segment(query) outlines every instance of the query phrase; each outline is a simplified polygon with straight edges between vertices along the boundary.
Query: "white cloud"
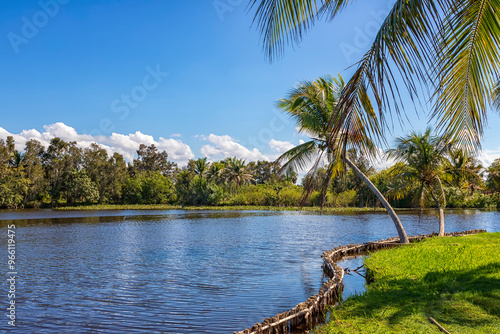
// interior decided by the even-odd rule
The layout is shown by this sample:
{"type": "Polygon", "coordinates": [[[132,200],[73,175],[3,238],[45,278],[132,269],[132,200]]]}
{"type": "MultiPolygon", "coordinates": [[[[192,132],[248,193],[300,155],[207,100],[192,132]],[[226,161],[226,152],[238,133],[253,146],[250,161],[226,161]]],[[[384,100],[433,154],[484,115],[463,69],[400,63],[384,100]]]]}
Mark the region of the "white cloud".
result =
{"type": "Polygon", "coordinates": [[[273,139],[271,139],[269,143],[270,148],[275,151],[279,154],[282,154],[291,149],[295,147],[295,145],[290,142],[286,141],[281,141],[273,139]]]}
{"type": "MultiPolygon", "coordinates": [[[[483,166],[484,167],[488,167],[496,159],[500,159],[500,149],[498,150],[486,150],[479,152],[478,157],[477,157],[483,166]]],[[[374,166],[379,170],[382,170],[389,167],[394,165],[397,161],[395,159],[389,158],[386,156],[380,148],[377,148],[377,153],[376,158],[374,162],[374,166]]]]}
{"type": "Polygon", "coordinates": [[[175,134],[171,134],[171,137],[182,137],[182,134],[174,133],[175,134]]]}
{"type": "Polygon", "coordinates": [[[498,150],[485,150],[480,152],[478,156],[478,158],[481,162],[484,167],[487,167],[491,165],[493,161],[500,158],[500,149],[498,150]]]}
{"type": "Polygon", "coordinates": [[[212,134],[206,137],[201,136],[203,139],[211,143],[212,145],[207,144],[202,147],[200,151],[201,153],[211,160],[216,160],[231,157],[236,157],[251,161],[262,160],[270,161],[269,157],[261,153],[258,149],[254,148],[251,150],[240,144],[233,138],[227,135],[220,136],[212,134]]]}
{"type": "Polygon", "coordinates": [[[44,132],[41,133],[35,129],[25,130],[18,134],[11,134],[0,126],[0,139],[5,139],[8,135],[13,135],[16,145],[16,149],[23,150],[27,141],[34,138],[47,148],[52,138],[58,137],[66,141],[75,141],[79,147],[85,148],[90,146],[91,143],[97,143],[110,154],[117,152],[123,155],[129,161],[133,161],[140,144],[144,144],[149,145],[153,144],[160,150],[165,150],[169,156],[169,160],[176,162],[181,165],[186,165],[188,160],[194,158],[194,154],[189,146],[178,139],[166,139],[161,136],[157,142],[153,136],[147,135],[139,131],[127,135],[114,133],[110,136],[93,136],[85,134],[78,134],[75,129],[61,122],[58,122],[53,124],[44,126],[44,132]]]}
{"type": "Polygon", "coordinates": [[[387,156],[381,148],[377,147],[376,146],[376,150],[375,159],[372,161],[374,168],[380,171],[392,166],[396,163],[396,160],[387,156]]]}

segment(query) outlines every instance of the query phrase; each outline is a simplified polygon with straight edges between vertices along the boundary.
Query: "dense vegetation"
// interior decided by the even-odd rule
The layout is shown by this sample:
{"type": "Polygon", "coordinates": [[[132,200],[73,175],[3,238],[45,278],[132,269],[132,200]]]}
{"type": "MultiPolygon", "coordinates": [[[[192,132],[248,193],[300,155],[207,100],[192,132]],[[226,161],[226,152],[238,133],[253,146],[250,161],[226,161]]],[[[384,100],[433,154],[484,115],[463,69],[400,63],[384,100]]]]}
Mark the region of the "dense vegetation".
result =
{"type": "Polygon", "coordinates": [[[500,269],[497,250],[500,246],[500,233],[482,233],[478,235],[458,237],[428,239],[421,242],[375,253],[365,260],[365,265],[373,281],[364,294],[353,297],[331,310],[330,322],[320,329],[316,333],[440,333],[438,327],[429,321],[429,317],[433,318],[451,333],[497,333],[500,326],[500,269]]]}
{"type": "MultiPolygon", "coordinates": [[[[75,142],[66,142],[58,138],[52,139],[49,147],[45,148],[36,140],[28,141],[22,153],[16,150],[13,138],[9,137],[6,141],[0,140],[0,207],[15,208],[98,203],[103,204],[170,204],[186,206],[190,205],[277,206],[299,206],[303,197],[303,187],[295,184],[298,177],[293,173],[282,175],[280,166],[271,162],[261,161],[247,163],[241,159],[230,158],[217,162],[208,162],[206,158],[190,161],[186,166],[181,168],[168,160],[168,154],[152,146],[141,145],[137,153],[137,159],[127,163],[121,154],[115,153],[110,156],[106,150],[95,144],[85,149],[78,148],[75,142]]],[[[447,166],[441,167],[448,207],[497,207],[500,202],[500,160],[495,161],[488,169],[484,169],[474,161],[449,157],[447,166]],[[467,172],[449,166],[461,164],[466,160],[467,172]]],[[[326,207],[371,207],[380,206],[377,199],[366,186],[350,169],[330,180],[326,201],[326,207]]],[[[407,187],[402,197],[401,189],[393,196],[402,179],[393,173],[393,167],[377,172],[367,160],[352,150],[348,153],[354,162],[391,201],[395,207],[411,207],[419,204],[412,200],[419,188],[407,187]]],[[[327,169],[318,168],[316,173],[305,176],[303,183],[312,183],[313,190],[305,202],[306,207],[320,205],[320,187],[327,169]]]]}

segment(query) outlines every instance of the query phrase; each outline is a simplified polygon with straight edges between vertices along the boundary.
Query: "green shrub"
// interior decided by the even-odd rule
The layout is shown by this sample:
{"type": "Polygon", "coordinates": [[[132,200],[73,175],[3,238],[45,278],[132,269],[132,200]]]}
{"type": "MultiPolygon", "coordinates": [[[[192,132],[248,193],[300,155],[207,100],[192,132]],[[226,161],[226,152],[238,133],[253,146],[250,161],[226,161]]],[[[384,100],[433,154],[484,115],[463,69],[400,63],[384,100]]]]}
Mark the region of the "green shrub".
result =
{"type": "Polygon", "coordinates": [[[299,206],[303,191],[302,192],[302,188],[294,185],[286,188],[282,189],[279,194],[280,199],[279,203],[280,205],[289,206],[299,206]]]}
{"type": "Polygon", "coordinates": [[[353,206],[356,204],[357,200],[357,192],[354,190],[348,190],[337,194],[333,193],[329,193],[327,197],[327,205],[333,207],[346,207],[353,206]]]}

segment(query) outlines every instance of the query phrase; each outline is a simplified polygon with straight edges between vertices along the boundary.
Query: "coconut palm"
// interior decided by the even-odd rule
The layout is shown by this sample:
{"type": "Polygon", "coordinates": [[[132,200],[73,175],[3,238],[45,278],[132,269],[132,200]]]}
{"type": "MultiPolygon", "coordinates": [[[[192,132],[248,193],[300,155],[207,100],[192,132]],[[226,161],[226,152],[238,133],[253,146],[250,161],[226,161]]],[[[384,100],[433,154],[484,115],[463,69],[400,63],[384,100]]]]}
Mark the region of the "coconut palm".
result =
{"type": "Polygon", "coordinates": [[[244,160],[234,157],[226,159],[226,180],[229,185],[231,190],[234,191],[234,187],[240,187],[244,185],[253,181],[253,177],[246,167],[244,160]]]}
{"type": "Polygon", "coordinates": [[[209,169],[209,168],[210,163],[208,162],[206,157],[204,158],[198,158],[198,159],[194,161],[194,170],[195,174],[201,176],[199,177],[204,177],[204,176],[209,169]]]}
{"type": "Polygon", "coordinates": [[[483,168],[479,161],[474,157],[466,155],[462,149],[454,149],[449,152],[449,158],[448,156],[449,164],[446,166],[445,171],[451,185],[457,188],[464,193],[468,192],[472,195],[475,190],[481,189],[484,182],[482,174],[483,168]]]}
{"type": "Polygon", "coordinates": [[[211,163],[209,168],[207,172],[207,178],[211,181],[219,185],[224,182],[223,177],[225,170],[225,164],[221,162],[215,162],[211,163]]]}
{"type": "Polygon", "coordinates": [[[405,137],[400,137],[396,139],[396,148],[385,151],[389,157],[403,163],[396,164],[392,169],[392,173],[405,182],[402,182],[407,185],[418,185],[416,198],[422,208],[431,198],[439,209],[439,236],[444,236],[444,210],[446,206],[446,200],[441,178],[444,173],[444,167],[448,161],[446,157],[450,149],[445,138],[440,136],[433,136],[429,127],[423,134],[414,132],[405,137]]]}
{"type": "MultiPolygon", "coordinates": [[[[494,100],[496,83],[500,73],[500,2],[488,0],[394,0],[394,4],[379,29],[369,49],[356,65],[354,74],[345,87],[338,105],[339,109],[350,109],[362,104],[368,94],[376,103],[382,123],[385,111],[392,111],[399,115],[403,112],[403,97],[407,94],[415,103],[432,98],[434,106],[433,118],[437,120],[439,129],[451,140],[463,147],[468,154],[479,148],[489,105],[494,100]]],[[[282,56],[286,45],[299,43],[307,31],[320,19],[332,20],[356,1],[340,0],[250,0],[249,5],[255,12],[254,22],[261,34],[266,55],[272,60],[282,56]]],[[[366,111],[359,116],[367,121],[372,116],[366,111]]],[[[334,128],[335,132],[341,132],[342,122],[337,122],[338,126],[334,128]]]]}
{"type": "Polygon", "coordinates": [[[495,160],[494,160],[492,164],[488,167],[487,172],[488,170],[487,184],[490,191],[500,191],[500,158],[495,160]]]}
{"type": "MultiPolygon", "coordinates": [[[[280,156],[276,162],[282,164],[282,171],[295,170],[302,170],[312,164],[306,179],[312,182],[316,179],[310,176],[315,173],[322,162],[326,161],[328,165],[321,187],[321,205],[324,205],[326,194],[331,178],[342,172],[345,163],[361,178],[374,193],[387,210],[395,225],[402,243],[407,243],[408,239],[404,228],[395,212],[383,195],[352,161],[347,153],[347,149],[354,149],[364,156],[371,157],[375,156],[375,146],[369,137],[367,128],[372,127],[376,132],[378,124],[374,112],[368,124],[359,116],[361,106],[351,109],[348,114],[344,115],[345,109],[338,109],[337,105],[345,83],[340,75],[338,79],[331,76],[325,76],[313,82],[306,81],[299,84],[288,94],[287,98],[277,101],[277,107],[294,118],[301,132],[310,136],[310,140],[291,149],[280,156]],[[330,128],[338,126],[337,122],[341,122],[340,131],[333,133],[330,128]]],[[[306,182],[303,203],[312,191],[312,185],[306,182]]],[[[365,110],[370,108],[369,101],[366,101],[365,110]]]]}

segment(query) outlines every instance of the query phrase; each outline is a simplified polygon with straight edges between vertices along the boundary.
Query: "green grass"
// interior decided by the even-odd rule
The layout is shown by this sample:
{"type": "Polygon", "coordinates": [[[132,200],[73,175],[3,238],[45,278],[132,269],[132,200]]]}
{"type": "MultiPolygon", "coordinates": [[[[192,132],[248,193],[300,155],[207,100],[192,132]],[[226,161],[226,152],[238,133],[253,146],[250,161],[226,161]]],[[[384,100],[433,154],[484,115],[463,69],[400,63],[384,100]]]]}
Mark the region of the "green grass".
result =
{"type": "MultiPolygon", "coordinates": [[[[300,211],[298,210],[317,212],[321,211],[319,207],[305,207],[301,208],[297,207],[293,207],[261,206],[185,206],[162,204],[154,205],[139,204],[135,205],[90,205],[68,206],[59,207],[53,209],[62,211],[67,210],[182,210],[214,210],[218,211],[231,210],[251,210],[286,211],[300,211]]],[[[326,207],[322,210],[325,212],[344,212],[348,211],[359,212],[363,212],[386,211],[382,208],[362,208],[354,207],[336,208],[326,207]]]]}
{"type": "Polygon", "coordinates": [[[483,234],[460,237],[448,237],[427,239],[419,243],[374,253],[365,259],[365,264],[373,281],[364,294],[350,298],[338,306],[331,309],[331,319],[327,324],[316,330],[316,333],[443,333],[428,319],[432,317],[451,333],[500,333],[500,233],[481,233],[483,234]]]}

